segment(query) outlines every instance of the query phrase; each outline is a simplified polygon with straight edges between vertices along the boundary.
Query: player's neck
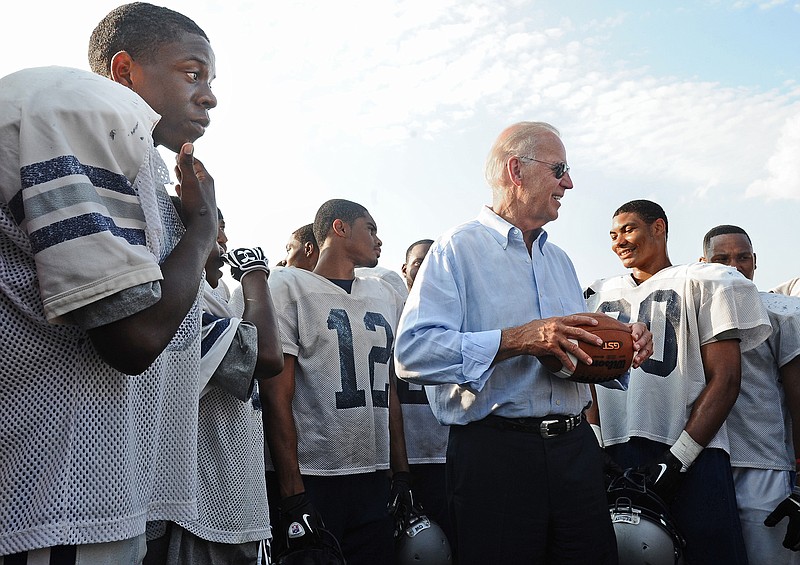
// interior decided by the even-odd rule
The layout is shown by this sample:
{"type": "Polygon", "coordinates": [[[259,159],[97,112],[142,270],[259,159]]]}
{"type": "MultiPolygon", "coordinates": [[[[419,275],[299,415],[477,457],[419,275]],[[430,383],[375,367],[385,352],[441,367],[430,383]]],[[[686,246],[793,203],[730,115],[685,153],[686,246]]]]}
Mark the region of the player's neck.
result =
{"type": "Polygon", "coordinates": [[[334,253],[329,253],[322,252],[315,268],[313,272],[318,275],[328,279],[343,280],[353,280],[355,277],[353,262],[334,253]]]}
{"type": "Polygon", "coordinates": [[[633,268],[631,275],[636,284],[639,285],[664,269],[672,266],[668,256],[665,255],[652,263],[645,266],[633,268]]]}

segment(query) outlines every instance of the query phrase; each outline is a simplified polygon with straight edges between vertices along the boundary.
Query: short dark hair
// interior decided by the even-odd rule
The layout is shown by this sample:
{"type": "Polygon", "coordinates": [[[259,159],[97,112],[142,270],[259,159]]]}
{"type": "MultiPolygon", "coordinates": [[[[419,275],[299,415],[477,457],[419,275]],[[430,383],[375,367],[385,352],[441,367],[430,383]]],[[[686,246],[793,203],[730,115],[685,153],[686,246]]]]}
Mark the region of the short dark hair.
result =
{"type": "Polygon", "coordinates": [[[317,241],[314,234],[314,224],[310,223],[303,226],[294,231],[291,236],[295,237],[303,246],[307,243],[312,243],[316,247],[318,247],[317,241]]]}
{"type": "Polygon", "coordinates": [[[167,8],[143,2],[135,2],[120,6],[111,11],[100,21],[91,34],[88,51],[89,66],[94,73],[109,77],[111,61],[115,54],[124,50],[134,59],[139,59],[145,62],[152,62],[156,54],[163,45],[176,41],[182,33],[194,34],[209,40],[204,31],[192,20],[184,15],[167,8]]]}
{"type": "Polygon", "coordinates": [[[750,237],[744,229],[738,226],[732,225],[718,225],[707,232],[703,239],[703,252],[707,257],[710,244],[712,238],[720,235],[737,234],[744,235],[747,239],[749,244],[752,246],[752,242],[750,237]]]}
{"type": "Polygon", "coordinates": [[[628,202],[619,207],[614,213],[612,218],[624,213],[636,213],[646,224],[650,225],[659,219],[663,219],[665,226],[665,238],[668,234],[668,220],[665,212],[659,204],[648,200],[641,199],[628,202]]]}
{"type": "Polygon", "coordinates": [[[431,239],[422,239],[413,243],[408,247],[405,256],[405,260],[407,264],[409,256],[415,246],[425,244],[429,246],[435,242],[431,239]]]}
{"type": "Polygon", "coordinates": [[[322,204],[316,214],[313,226],[313,232],[317,242],[322,245],[325,241],[334,221],[339,219],[346,223],[351,224],[357,219],[361,217],[365,217],[368,213],[367,209],[360,204],[348,200],[340,199],[331,199],[322,204]]]}

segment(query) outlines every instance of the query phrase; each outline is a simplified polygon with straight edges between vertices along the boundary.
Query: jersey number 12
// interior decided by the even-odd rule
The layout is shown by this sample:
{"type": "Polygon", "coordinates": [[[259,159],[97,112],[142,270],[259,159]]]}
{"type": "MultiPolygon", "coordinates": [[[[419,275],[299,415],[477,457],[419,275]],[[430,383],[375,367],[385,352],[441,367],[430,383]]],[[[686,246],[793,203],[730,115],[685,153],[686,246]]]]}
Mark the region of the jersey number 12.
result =
{"type": "MultiPolygon", "coordinates": [[[[337,332],[342,391],[336,393],[336,405],[337,409],[353,408],[366,406],[365,390],[358,388],[357,383],[353,342],[353,335],[349,318],[346,311],[342,309],[331,309],[328,318],[328,328],[337,332]]],[[[363,322],[367,330],[375,332],[379,326],[384,328],[386,339],[385,347],[373,346],[370,351],[368,359],[369,373],[372,402],[374,407],[388,407],[388,383],[380,390],[375,390],[375,363],[389,364],[391,357],[391,349],[393,341],[393,333],[390,325],[381,313],[366,312],[363,322]]]]}

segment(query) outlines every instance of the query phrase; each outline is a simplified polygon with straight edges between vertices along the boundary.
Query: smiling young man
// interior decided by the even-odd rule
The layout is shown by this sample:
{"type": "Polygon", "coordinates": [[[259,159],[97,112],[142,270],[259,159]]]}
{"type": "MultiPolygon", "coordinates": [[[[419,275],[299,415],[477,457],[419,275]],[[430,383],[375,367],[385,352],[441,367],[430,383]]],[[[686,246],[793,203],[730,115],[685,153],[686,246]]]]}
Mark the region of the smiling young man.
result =
{"type": "Polygon", "coordinates": [[[590,310],[608,313],[623,321],[637,320],[648,325],[653,334],[653,357],[632,370],[628,391],[596,388],[603,443],[607,452],[624,468],[638,467],[648,474],[653,489],[668,503],[678,528],[686,539],[685,560],[690,563],[747,563],[738,516],[729,456],[728,434],[724,422],[737,397],[741,378],[740,353],[756,346],[768,336],[771,327],[754,285],[729,268],[701,263],[673,267],[667,252],[668,219],[661,206],[648,200],[634,200],[623,205],[614,213],[610,233],[612,250],[631,273],[594,282],[586,292],[590,310]]]}
{"type": "MultiPolygon", "coordinates": [[[[741,392],[726,422],[730,441],[730,454],[740,518],[750,563],[766,563],[781,565],[800,562],[794,551],[800,550],[800,531],[796,525],[800,518],[800,487],[795,485],[796,454],[800,453],[800,298],[761,292],[760,297],[769,315],[772,331],[765,342],[742,354],[742,381],[741,392]],[[786,528],[765,528],[765,520],[771,526],[788,516],[791,524],[786,528]]],[[[740,226],[720,225],[711,229],[704,237],[701,261],[733,267],[749,280],[755,279],[756,257],[749,235],[740,226]]]]}
{"type": "Polygon", "coordinates": [[[273,273],[269,282],[279,319],[284,355],[284,372],[264,383],[265,427],[275,482],[268,481],[271,507],[279,506],[281,527],[274,539],[278,552],[320,544],[320,519],[340,542],[348,564],[392,563],[392,523],[387,508],[391,489],[386,470],[408,472],[400,409],[396,395],[391,359],[396,325],[403,306],[403,298],[387,283],[376,277],[356,277],[355,268],[376,266],[382,246],[374,219],[362,205],[338,198],[322,204],[315,217],[314,234],[320,245],[319,259],[313,272],[297,268],[283,268],[273,273]]]}
{"type": "Polygon", "coordinates": [[[103,41],[130,32],[108,57],[103,76],[74,69],[55,67],[22,70],[0,80],[0,250],[5,267],[0,274],[0,383],[3,420],[0,445],[0,563],[141,563],[145,549],[145,522],[150,519],[190,520],[196,516],[196,467],[197,385],[200,350],[200,314],[198,294],[204,263],[215,243],[217,228],[213,180],[193,155],[192,142],[201,136],[216,101],[205,78],[213,76],[213,54],[203,31],[186,16],[144,3],[117,8],[111,15],[126,13],[126,23],[103,34],[103,41]],[[182,224],[164,188],[169,174],[155,146],[161,144],[179,153],[178,164],[186,221],[182,224]],[[131,58],[128,44],[145,44],[148,55],[131,58]],[[196,61],[176,68],[175,59],[196,61]]]}

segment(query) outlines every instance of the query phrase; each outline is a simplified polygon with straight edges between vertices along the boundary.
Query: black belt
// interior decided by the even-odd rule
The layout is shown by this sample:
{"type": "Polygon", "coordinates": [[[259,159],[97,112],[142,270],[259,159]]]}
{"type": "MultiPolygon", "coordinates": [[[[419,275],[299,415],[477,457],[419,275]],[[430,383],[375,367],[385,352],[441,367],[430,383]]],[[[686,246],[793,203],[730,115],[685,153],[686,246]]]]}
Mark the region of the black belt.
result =
{"type": "Polygon", "coordinates": [[[508,418],[490,414],[483,419],[475,422],[475,423],[499,429],[530,433],[537,433],[544,438],[551,438],[568,432],[576,428],[581,422],[583,418],[583,413],[576,415],[551,415],[541,418],[526,417],[518,418],[508,418]]]}

